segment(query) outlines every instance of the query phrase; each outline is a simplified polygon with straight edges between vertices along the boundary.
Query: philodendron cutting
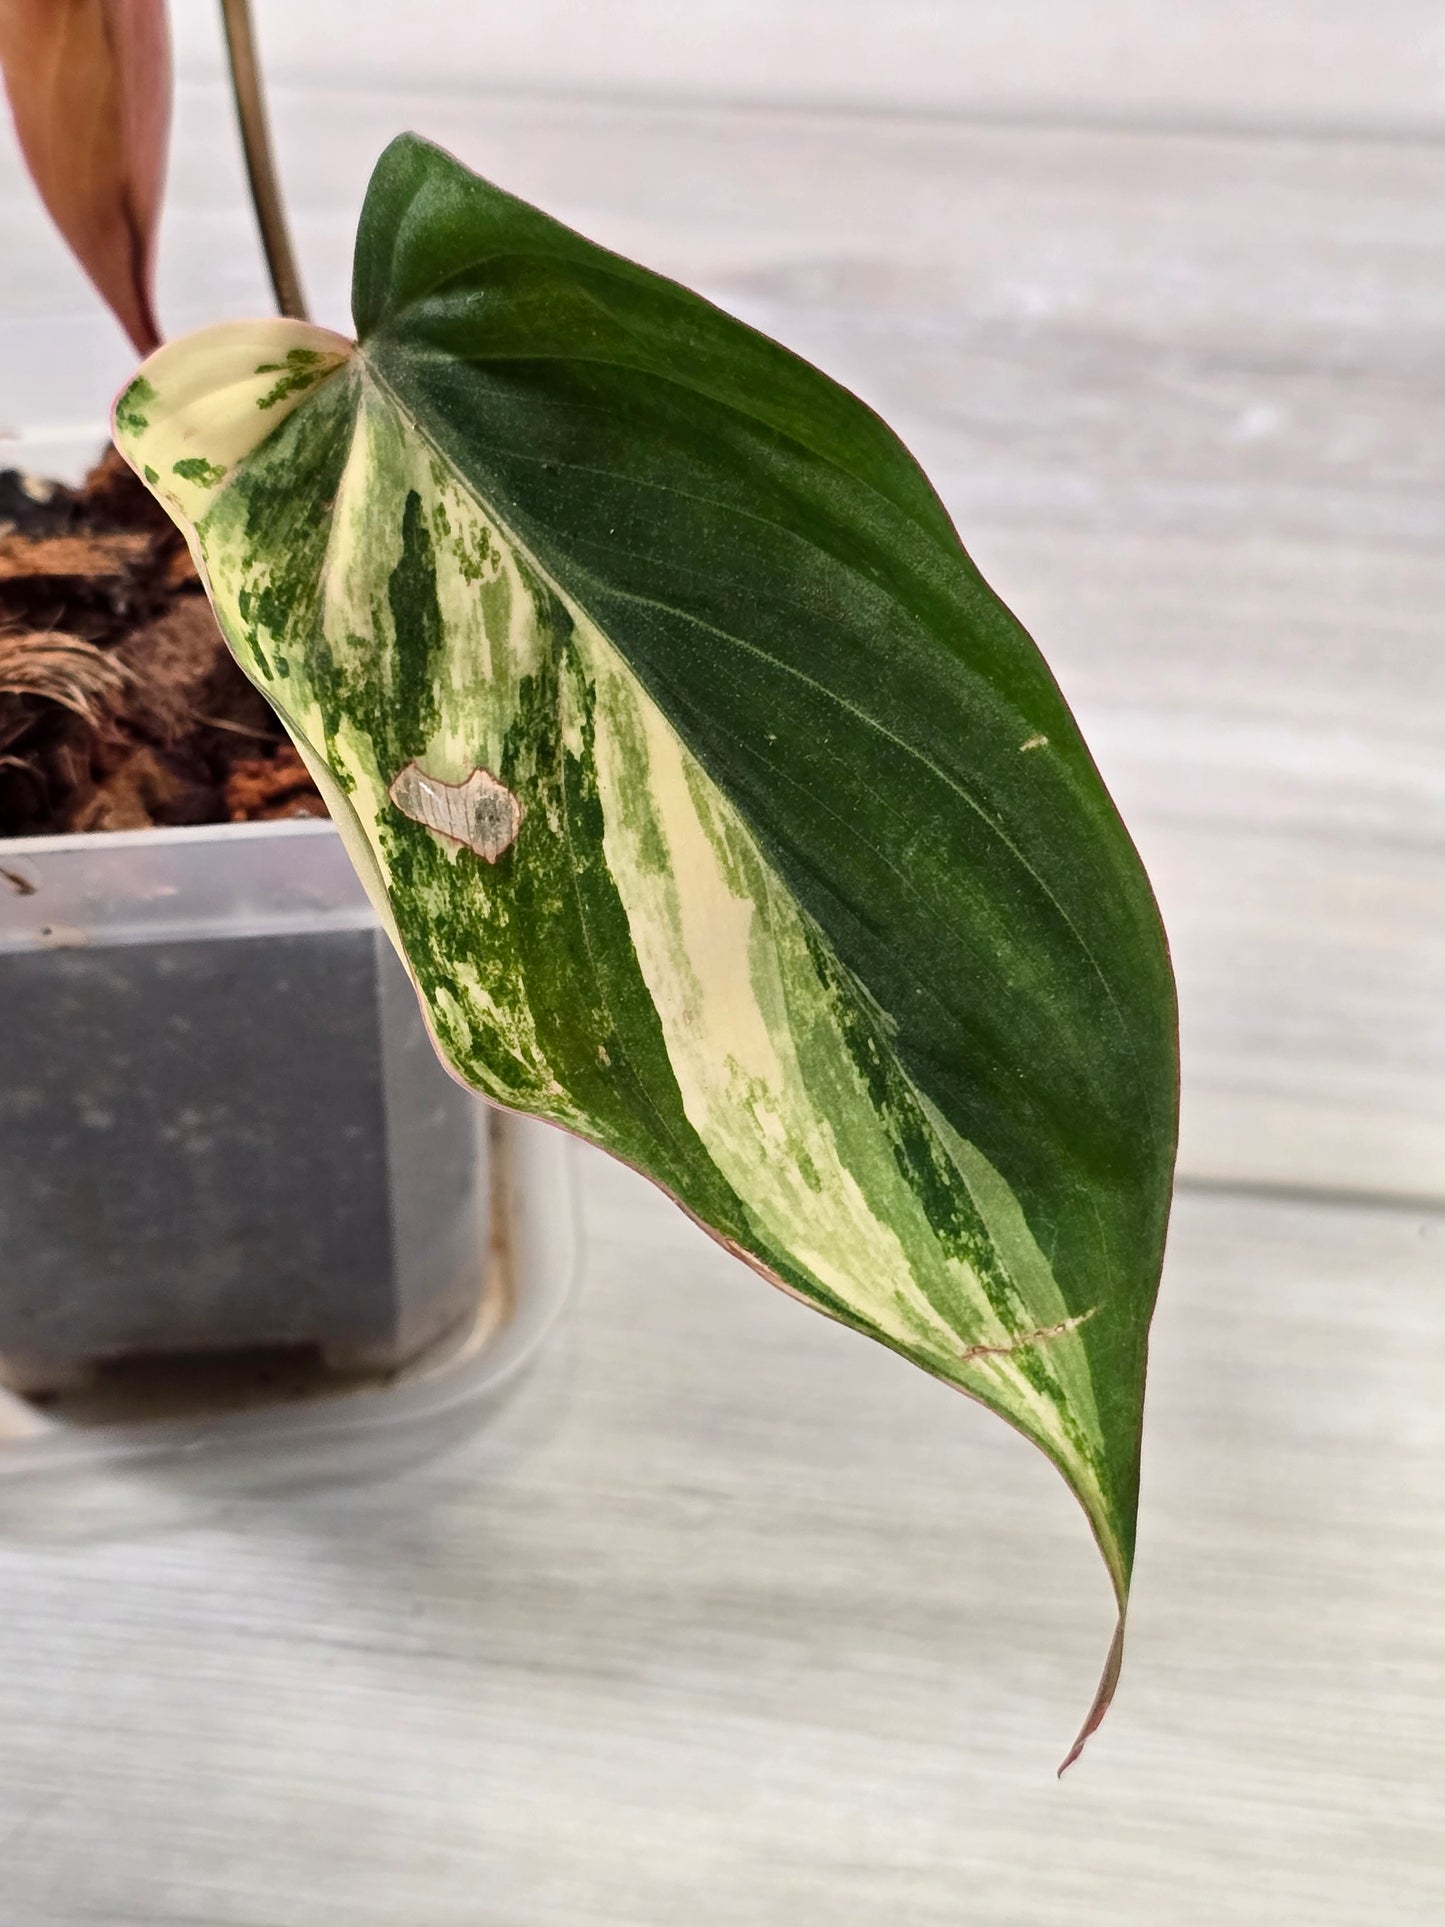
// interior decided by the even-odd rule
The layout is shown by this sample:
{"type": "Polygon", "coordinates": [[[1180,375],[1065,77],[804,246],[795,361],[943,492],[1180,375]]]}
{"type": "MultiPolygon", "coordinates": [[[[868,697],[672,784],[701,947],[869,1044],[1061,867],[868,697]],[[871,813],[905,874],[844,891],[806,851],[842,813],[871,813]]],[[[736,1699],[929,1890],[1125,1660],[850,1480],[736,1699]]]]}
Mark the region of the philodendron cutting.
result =
{"type": "MultiPolygon", "coordinates": [[[[551,1120],[641,1169],[761,1275],[992,1407],[1049,1455],[1085,1507],[1124,1613],[1133,1551],[1146,1342],[1166,1226],[1176,1126],[1175,1003],[1165,940],[1143,870],[1044,660],[978,574],[923,474],[878,417],[818,371],[687,290],[586,240],[410,135],[381,156],[360,218],[353,286],[354,341],[294,319],[225,323],[154,352],[116,404],[116,443],[188,535],[230,647],[290,730],[409,969],[443,1059],[491,1101],[551,1120]]],[[[1085,1734],[1103,1714],[1118,1670],[1117,1638],[1085,1734]]]]}

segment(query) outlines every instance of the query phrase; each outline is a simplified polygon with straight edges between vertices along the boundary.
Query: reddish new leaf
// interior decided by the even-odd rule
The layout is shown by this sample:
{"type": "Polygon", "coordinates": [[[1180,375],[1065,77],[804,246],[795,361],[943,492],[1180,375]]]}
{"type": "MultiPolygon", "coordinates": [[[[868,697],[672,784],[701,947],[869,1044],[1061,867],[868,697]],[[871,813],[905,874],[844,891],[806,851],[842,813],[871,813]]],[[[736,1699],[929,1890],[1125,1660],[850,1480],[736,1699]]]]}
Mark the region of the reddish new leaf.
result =
{"type": "Polygon", "coordinates": [[[159,344],[152,293],[156,233],[162,194],[171,95],[170,52],[164,0],[0,0],[0,57],[21,148],[47,208],[81,264],[142,354],[159,344]]]}

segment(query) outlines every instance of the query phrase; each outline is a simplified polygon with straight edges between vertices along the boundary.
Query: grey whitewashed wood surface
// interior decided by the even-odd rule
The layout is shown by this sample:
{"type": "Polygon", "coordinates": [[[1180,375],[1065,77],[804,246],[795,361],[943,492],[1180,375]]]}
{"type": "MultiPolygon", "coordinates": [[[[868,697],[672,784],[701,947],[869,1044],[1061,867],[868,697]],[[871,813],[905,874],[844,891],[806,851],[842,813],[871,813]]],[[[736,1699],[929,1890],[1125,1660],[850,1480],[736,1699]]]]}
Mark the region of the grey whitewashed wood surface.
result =
{"type": "MultiPolygon", "coordinates": [[[[521,8],[482,7],[469,0],[408,0],[400,33],[395,8],[259,0],[269,66],[279,80],[305,86],[570,91],[583,95],[875,108],[912,113],[958,112],[1240,128],[1345,129],[1388,135],[1445,127],[1445,22],[1434,0],[1276,0],[1266,7],[1244,0],[950,0],[693,0],[685,8],[660,0],[537,0],[521,8]]],[[[174,8],[182,74],[191,79],[217,78],[222,68],[209,8],[192,2],[174,8]]]]}
{"type": "MultiPolygon", "coordinates": [[[[343,325],[350,233],[370,162],[389,134],[411,125],[597,236],[684,277],[829,367],[893,419],[935,477],[979,562],[1043,642],[1156,876],[1181,966],[1186,1044],[1185,1179],[1157,1331],[1136,1622],[1119,1706],[1075,1775],[1051,1781],[1107,1638],[1107,1591],[1071,1505],[1048,1469],[985,1414],[765,1291],[628,1174],[585,1160],[590,1260],[573,1316],[509,1406],[473,1441],[389,1478],[259,1500],[162,1489],[153,1505],[0,1522],[0,1918],[23,1927],[414,1927],[771,1923],[1378,1927],[1445,1919],[1445,1245],[1445,195],[1445,27],[1425,5],[900,7],[828,6],[537,8],[438,52],[444,23],[476,9],[413,5],[399,46],[379,9],[260,7],[280,76],[276,129],[318,315],[343,325]]],[[[127,356],[37,214],[6,146],[0,188],[0,456],[69,470],[84,461],[127,356]]],[[[161,293],[171,329],[266,305],[209,27],[179,9],[184,73],[161,293]]]]}

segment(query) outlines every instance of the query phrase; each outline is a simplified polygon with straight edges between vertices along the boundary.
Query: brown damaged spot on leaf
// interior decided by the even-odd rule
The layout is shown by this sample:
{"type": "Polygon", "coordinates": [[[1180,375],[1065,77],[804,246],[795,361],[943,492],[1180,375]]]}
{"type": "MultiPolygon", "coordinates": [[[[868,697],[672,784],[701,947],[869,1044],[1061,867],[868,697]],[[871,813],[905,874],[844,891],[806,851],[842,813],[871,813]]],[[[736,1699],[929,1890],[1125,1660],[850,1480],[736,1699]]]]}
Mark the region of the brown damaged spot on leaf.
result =
{"type": "Polygon", "coordinates": [[[401,813],[449,842],[469,849],[494,864],[516,839],[525,813],[520,800],[488,770],[475,768],[462,784],[451,784],[430,775],[413,760],[397,775],[389,789],[390,800],[401,813]]]}
{"type": "Polygon", "coordinates": [[[1003,1344],[976,1344],[965,1347],[959,1355],[962,1362],[994,1357],[1006,1357],[1023,1350],[1061,1338],[1076,1331],[1093,1317],[1098,1308],[1093,1306],[1086,1311],[1049,1326],[1041,1327],[1019,1335],[1003,1344]]]}

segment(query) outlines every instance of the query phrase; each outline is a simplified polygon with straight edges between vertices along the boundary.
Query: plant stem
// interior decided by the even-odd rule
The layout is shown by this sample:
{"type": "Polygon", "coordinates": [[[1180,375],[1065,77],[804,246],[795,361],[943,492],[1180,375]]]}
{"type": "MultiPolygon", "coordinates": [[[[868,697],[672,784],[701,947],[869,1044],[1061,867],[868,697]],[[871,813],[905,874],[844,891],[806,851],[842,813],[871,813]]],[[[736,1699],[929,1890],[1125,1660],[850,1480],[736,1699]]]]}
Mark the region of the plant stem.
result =
{"type": "Polygon", "coordinates": [[[278,308],[283,315],[303,320],[308,319],[294,258],[271,147],[249,0],[220,0],[235,99],[252,200],[278,308]]]}

